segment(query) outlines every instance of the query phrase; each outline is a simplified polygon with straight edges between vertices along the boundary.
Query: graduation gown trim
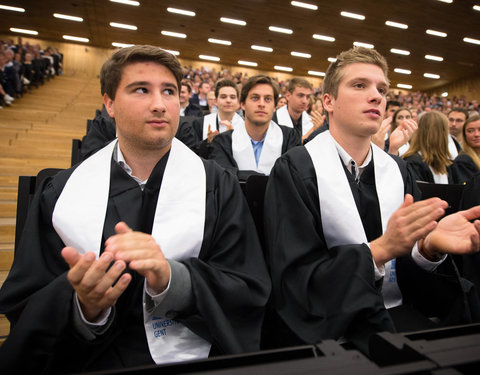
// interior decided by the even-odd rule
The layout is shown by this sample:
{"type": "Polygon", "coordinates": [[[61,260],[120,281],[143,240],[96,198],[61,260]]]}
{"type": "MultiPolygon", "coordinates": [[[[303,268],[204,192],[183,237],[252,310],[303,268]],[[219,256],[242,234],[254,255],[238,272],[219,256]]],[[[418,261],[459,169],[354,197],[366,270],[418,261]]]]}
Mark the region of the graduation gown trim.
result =
{"type": "MultiPolygon", "coordinates": [[[[169,157],[167,162],[155,212],[152,234],[167,258],[178,260],[198,257],[202,245],[205,216],[206,174],[202,161],[181,142],[173,138],[169,157]],[[181,236],[187,231],[190,236],[181,236]]],[[[74,247],[82,253],[94,250],[98,256],[107,206],[110,182],[111,159],[113,150],[117,142],[114,141],[80,165],[72,174],[66,184],[55,206],[52,219],[55,229],[66,245],[74,247]]],[[[152,357],[156,363],[163,363],[207,357],[210,349],[210,344],[192,332],[181,323],[170,324],[171,320],[155,316],[144,307],[144,320],[147,339],[152,357]],[[167,333],[160,336],[156,334],[158,327],[165,327],[167,333]]]]}
{"type": "Polygon", "coordinates": [[[235,129],[232,133],[232,153],[239,170],[251,170],[260,172],[266,175],[269,175],[274,163],[281,154],[283,142],[283,134],[280,128],[275,122],[271,121],[266,133],[264,142],[257,167],[252,144],[249,136],[244,126],[235,129]]]}
{"type": "MultiPolygon", "coordinates": [[[[287,104],[276,111],[277,117],[277,121],[279,125],[283,125],[292,128],[294,127],[290,116],[288,112],[287,104]]],[[[313,123],[310,117],[305,110],[302,114],[302,136],[306,134],[313,126],[313,123]]]]}
{"type": "MultiPolygon", "coordinates": [[[[203,119],[202,139],[204,140],[207,139],[208,133],[208,126],[211,125],[215,124],[215,129],[219,131],[219,133],[221,133],[227,129],[221,129],[222,126],[219,123],[218,113],[210,113],[212,114],[205,115],[203,119]]],[[[244,126],[244,121],[241,116],[240,116],[236,113],[235,112],[231,122],[234,128],[234,129],[238,127],[244,126]]]]}
{"type": "MultiPolygon", "coordinates": [[[[367,237],[340,158],[332,137],[328,130],[319,135],[305,146],[311,157],[315,169],[319,194],[319,201],[323,231],[328,248],[342,245],[367,243],[367,237]]],[[[403,179],[397,164],[391,157],[372,143],[372,149],[374,165],[375,182],[381,215],[382,232],[385,231],[389,218],[403,204],[404,186],[403,179]]],[[[390,274],[395,271],[392,261],[385,263],[385,274],[383,292],[387,309],[402,304],[401,294],[397,284],[389,282],[390,274]]]]}

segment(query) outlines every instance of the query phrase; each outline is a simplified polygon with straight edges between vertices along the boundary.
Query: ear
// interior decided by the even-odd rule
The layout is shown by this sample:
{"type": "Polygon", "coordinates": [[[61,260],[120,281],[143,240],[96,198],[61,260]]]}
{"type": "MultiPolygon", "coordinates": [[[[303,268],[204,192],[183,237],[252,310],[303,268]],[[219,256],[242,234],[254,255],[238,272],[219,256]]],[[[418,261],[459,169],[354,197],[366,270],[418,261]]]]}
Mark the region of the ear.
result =
{"type": "Polygon", "coordinates": [[[243,102],[242,103],[241,101],[240,106],[243,111],[245,111],[245,106],[243,102]]]}
{"type": "Polygon", "coordinates": [[[114,100],[113,100],[105,93],[103,97],[104,103],[105,106],[108,113],[111,118],[114,118],[114,100]]]}
{"type": "Polygon", "coordinates": [[[290,91],[287,90],[285,94],[285,97],[287,101],[288,102],[291,96],[292,95],[290,91]]]}
{"type": "Polygon", "coordinates": [[[326,93],[325,93],[322,98],[323,106],[325,111],[329,113],[329,114],[333,112],[333,107],[335,103],[335,99],[332,94],[326,93]]]}

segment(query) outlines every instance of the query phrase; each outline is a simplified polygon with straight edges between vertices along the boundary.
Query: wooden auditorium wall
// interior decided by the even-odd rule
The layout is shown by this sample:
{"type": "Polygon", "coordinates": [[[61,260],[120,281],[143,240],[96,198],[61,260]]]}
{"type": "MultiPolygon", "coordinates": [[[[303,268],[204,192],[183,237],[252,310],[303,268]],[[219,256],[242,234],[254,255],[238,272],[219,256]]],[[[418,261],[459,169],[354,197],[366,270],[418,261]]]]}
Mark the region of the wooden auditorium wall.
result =
{"type": "MultiPolygon", "coordinates": [[[[104,61],[110,56],[114,49],[107,49],[72,43],[66,43],[50,41],[39,39],[22,37],[23,43],[29,42],[31,44],[40,44],[42,49],[51,46],[55,48],[64,55],[64,70],[66,74],[81,74],[90,77],[97,77],[104,61]]],[[[194,68],[199,68],[203,66],[210,69],[214,68],[218,71],[225,69],[229,69],[232,73],[243,72],[250,76],[260,73],[264,73],[276,78],[280,81],[287,80],[293,77],[292,75],[278,72],[270,72],[237,66],[231,66],[215,63],[190,60],[179,58],[183,66],[191,66],[194,68]]],[[[304,77],[315,87],[320,87],[322,80],[314,77],[304,77]]],[[[12,35],[0,35],[0,40],[12,39],[12,35]]]]}
{"type": "Polygon", "coordinates": [[[427,91],[427,93],[431,95],[440,96],[444,92],[448,92],[448,97],[451,98],[455,97],[465,96],[468,101],[475,100],[480,101],[480,76],[476,76],[474,77],[470,77],[459,80],[447,85],[427,91]]]}

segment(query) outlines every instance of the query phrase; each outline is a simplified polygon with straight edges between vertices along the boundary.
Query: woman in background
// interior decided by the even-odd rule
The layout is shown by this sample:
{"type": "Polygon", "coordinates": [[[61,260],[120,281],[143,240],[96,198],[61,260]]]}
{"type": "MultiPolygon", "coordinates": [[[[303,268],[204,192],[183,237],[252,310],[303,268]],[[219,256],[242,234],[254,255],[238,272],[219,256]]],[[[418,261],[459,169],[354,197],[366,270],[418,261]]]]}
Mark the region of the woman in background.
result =
{"type": "Polygon", "coordinates": [[[455,183],[465,183],[473,177],[480,169],[480,115],[475,115],[467,119],[462,130],[463,136],[463,148],[462,150],[454,161],[452,168],[454,176],[455,183]]]}
{"type": "Polygon", "coordinates": [[[418,129],[411,138],[410,146],[407,152],[402,156],[414,173],[416,180],[432,183],[440,183],[445,184],[450,183],[454,183],[451,167],[452,162],[448,147],[448,120],[445,115],[437,111],[432,111],[423,114],[419,119],[418,125],[418,129]]]}

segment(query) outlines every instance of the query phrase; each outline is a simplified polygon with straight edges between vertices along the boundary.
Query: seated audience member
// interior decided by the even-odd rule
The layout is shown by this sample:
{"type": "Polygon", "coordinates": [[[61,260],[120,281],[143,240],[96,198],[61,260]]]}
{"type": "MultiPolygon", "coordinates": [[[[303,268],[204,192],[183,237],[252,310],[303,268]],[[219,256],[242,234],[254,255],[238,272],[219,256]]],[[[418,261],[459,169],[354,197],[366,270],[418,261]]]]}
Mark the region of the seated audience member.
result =
{"type": "Polygon", "coordinates": [[[191,95],[191,86],[187,81],[183,80],[181,84],[180,99],[180,116],[184,116],[201,117],[203,114],[202,109],[197,104],[190,103],[189,99],[191,95]]]}
{"type": "MultiPolygon", "coordinates": [[[[461,274],[475,285],[475,289],[480,298],[480,253],[475,253],[456,257],[456,261],[461,274]]],[[[462,198],[460,205],[460,209],[465,210],[469,209],[480,204],[480,172],[477,172],[469,179],[463,191],[462,198]]],[[[471,287],[466,283],[465,288],[471,287]]],[[[467,120],[466,126],[469,120],[467,120]]]]}
{"type": "Polygon", "coordinates": [[[449,132],[448,134],[448,119],[443,113],[436,111],[432,111],[422,115],[419,120],[418,129],[412,138],[409,149],[403,156],[403,158],[412,171],[416,180],[432,183],[442,183],[440,184],[454,183],[454,180],[451,168],[452,163],[448,145],[449,132]]]}
{"type": "Polygon", "coordinates": [[[357,345],[366,344],[370,333],[395,329],[390,316],[397,316],[394,322],[397,329],[419,329],[433,323],[425,317],[435,316],[443,321],[460,322],[464,317],[464,297],[460,281],[456,278],[451,260],[445,253],[460,253],[478,250],[479,220],[473,224],[469,222],[480,215],[480,207],[436,221],[444,214],[447,203],[436,198],[415,202],[411,194],[418,195],[419,191],[403,160],[388,154],[371,143],[371,136],[377,132],[383,119],[388,84],[386,60],[375,50],[358,47],[341,53],[327,71],[323,85],[323,102],[329,123],[329,130],[318,135],[305,146],[291,149],[278,159],[270,175],[265,196],[265,221],[267,253],[273,288],[272,300],[280,318],[272,340],[278,345],[294,345],[342,338],[354,341],[357,345]],[[401,309],[404,313],[394,314],[401,309]]]}
{"type": "Polygon", "coordinates": [[[448,112],[449,130],[450,135],[449,142],[449,149],[452,156],[452,160],[455,159],[458,154],[462,149],[462,145],[464,142],[464,138],[462,137],[464,125],[469,116],[467,111],[463,109],[459,108],[454,108],[448,112]]]}
{"type": "Polygon", "coordinates": [[[87,134],[83,137],[80,151],[82,160],[84,160],[96,152],[104,147],[117,137],[115,122],[113,118],[109,114],[104,104],[101,111],[97,111],[95,118],[90,122],[87,130],[87,134]]]}
{"type": "Polygon", "coordinates": [[[278,109],[286,105],[287,105],[287,101],[286,97],[283,96],[279,98],[278,101],[277,106],[276,104],[276,109],[278,109]]]}
{"type": "Polygon", "coordinates": [[[199,84],[198,89],[198,93],[194,93],[190,99],[189,98],[190,103],[195,104],[201,107],[203,114],[205,114],[209,112],[208,104],[207,100],[207,96],[210,91],[210,87],[211,87],[209,83],[202,80],[199,84]]]}
{"type": "Polygon", "coordinates": [[[480,170],[480,117],[478,114],[467,119],[462,129],[463,137],[463,149],[455,159],[452,168],[456,180],[455,183],[465,183],[476,173],[480,170]]]}
{"type": "Polygon", "coordinates": [[[209,158],[214,160],[223,167],[235,173],[242,171],[252,171],[266,175],[269,175],[274,163],[277,158],[289,149],[300,144],[300,135],[292,128],[278,125],[272,121],[279,90],[274,80],[265,75],[258,75],[250,78],[242,88],[240,103],[245,115],[245,125],[236,127],[215,137],[211,144],[211,151],[209,158]]]}
{"type": "Polygon", "coordinates": [[[236,112],[239,107],[238,94],[238,90],[236,84],[230,80],[223,79],[217,82],[215,89],[215,95],[218,112],[209,114],[199,118],[194,119],[191,126],[182,126],[179,130],[177,137],[181,140],[190,139],[193,135],[196,139],[196,144],[192,149],[201,156],[207,158],[210,152],[210,144],[216,135],[225,131],[233,129],[237,127],[244,126],[244,120],[236,112]]]}
{"type": "Polygon", "coordinates": [[[0,368],[3,373],[69,373],[191,360],[212,355],[238,353],[258,350],[264,306],[269,296],[270,282],[253,221],[236,178],[212,161],[202,160],[174,137],[179,120],[179,89],[183,70],[175,57],[157,47],[136,46],[118,50],[102,67],[100,78],[105,107],[116,122],[118,138],[84,162],[45,181],[34,199],[12,269],[0,292],[0,312],[5,313],[12,323],[11,333],[0,350],[0,368]]]}
{"type": "Polygon", "coordinates": [[[207,94],[207,96],[208,112],[204,114],[218,113],[218,109],[216,105],[215,94],[215,92],[211,91],[207,94]]]}
{"type": "Polygon", "coordinates": [[[285,96],[287,100],[287,105],[280,108],[276,111],[273,117],[273,121],[280,125],[288,126],[297,130],[302,139],[306,138],[311,134],[311,130],[313,126],[312,120],[306,111],[309,103],[309,99],[313,92],[313,87],[305,78],[294,78],[290,80],[285,96]]]}

